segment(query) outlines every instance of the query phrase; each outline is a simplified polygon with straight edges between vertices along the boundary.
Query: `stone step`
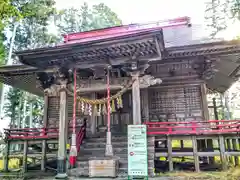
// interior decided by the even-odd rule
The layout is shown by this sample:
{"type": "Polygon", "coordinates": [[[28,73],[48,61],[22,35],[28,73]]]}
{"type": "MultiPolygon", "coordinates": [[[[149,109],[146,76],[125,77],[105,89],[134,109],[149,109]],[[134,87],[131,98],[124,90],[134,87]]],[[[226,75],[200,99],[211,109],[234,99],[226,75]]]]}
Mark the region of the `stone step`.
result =
{"type": "MultiPolygon", "coordinates": [[[[104,141],[98,140],[100,141],[95,140],[97,141],[93,140],[95,141],[86,141],[80,146],[87,147],[105,147],[106,145],[106,140],[104,141]]],[[[113,147],[119,147],[126,146],[126,148],[128,144],[127,140],[122,140],[118,139],[120,140],[112,140],[112,143],[113,147]]],[[[150,145],[154,146],[154,141],[153,141],[150,139],[148,139],[148,146],[150,145]]]]}
{"type": "MultiPolygon", "coordinates": [[[[79,154],[77,158],[79,161],[85,160],[89,160],[90,158],[94,157],[94,154],[90,153],[92,154],[79,154]]],[[[126,153],[118,153],[114,154],[114,155],[120,158],[128,159],[126,158],[128,158],[128,154],[126,153]]],[[[154,160],[155,155],[153,154],[155,153],[148,153],[148,159],[150,160],[154,160]]],[[[103,157],[105,156],[104,152],[103,154],[95,154],[95,157],[103,157]]]]}
{"type": "MultiPolygon", "coordinates": [[[[105,147],[100,147],[98,148],[83,148],[79,151],[83,154],[90,154],[94,155],[103,154],[105,153],[105,147]]],[[[114,154],[123,153],[121,154],[126,153],[127,155],[128,151],[127,147],[117,147],[115,148],[113,147],[114,154]]],[[[148,147],[148,153],[154,153],[154,147],[148,147]]]]}
{"type": "MultiPolygon", "coordinates": [[[[86,142],[81,145],[81,146],[85,148],[96,148],[101,147],[105,148],[106,144],[104,141],[104,143],[94,142],[86,142]]],[[[112,144],[113,147],[127,147],[128,144],[127,141],[117,142],[118,141],[113,141],[112,144]]]]}
{"type": "MultiPolygon", "coordinates": [[[[95,142],[99,143],[102,142],[106,142],[106,137],[94,137],[90,138],[92,137],[86,137],[88,138],[84,139],[84,142],[95,142]]],[[[127,136],[113,136],[112,139],[112,141],[126,141],[127,143],[127,136]]]]}

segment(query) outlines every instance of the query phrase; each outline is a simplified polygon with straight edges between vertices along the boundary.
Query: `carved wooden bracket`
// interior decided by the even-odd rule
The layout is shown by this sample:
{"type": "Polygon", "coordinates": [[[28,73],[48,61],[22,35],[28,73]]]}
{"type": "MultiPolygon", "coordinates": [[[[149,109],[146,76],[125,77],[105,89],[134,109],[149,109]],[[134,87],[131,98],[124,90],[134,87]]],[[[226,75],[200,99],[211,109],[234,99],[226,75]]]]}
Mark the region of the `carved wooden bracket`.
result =
{"type": "Polygon", "coordinates": [[[62,80],[60,83],[60,85],[52,84],[48,89],[47,87],[44,91],[44,93],[48,94],[48,96],[59,96],[59,92],[62,91],[67,88],[67,80],[62,80]]]}

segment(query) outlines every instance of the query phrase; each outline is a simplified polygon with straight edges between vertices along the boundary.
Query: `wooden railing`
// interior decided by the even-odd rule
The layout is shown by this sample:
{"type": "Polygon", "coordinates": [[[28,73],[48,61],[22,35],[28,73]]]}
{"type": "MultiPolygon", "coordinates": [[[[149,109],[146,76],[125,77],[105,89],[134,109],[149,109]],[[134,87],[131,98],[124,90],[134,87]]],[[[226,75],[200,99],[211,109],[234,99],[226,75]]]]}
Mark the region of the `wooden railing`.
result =
{"type": "MultiPolygon", "coordinates": [[[[13,128],[9,129],[4,129],[5,137],[6,140],[30,140],[34,139],[36,140],[53,139],[57,139],[59,135],[59,131],[58,128],[13,128]]],[[[86,136],[86,119],[83,124],[83,125],[75,127],[77,128],[77,131],[76,142],[78,153],[80,150],[80,145],[82,144],[83,140],[86,136]]],[[[67,133],[71,134],[73,129],[72,127],[69,127],[69,132],[67,133]]]]}
{"type": "Polygon", "coordinates": [[[176,135],[190,134],[188,135],[206,134],[227,133],[235,133],[240,132],[240,120],[211,120],[207,121],[201,121],[181,122],[145,122],[144,124],[148,125],[147,126],[147,134],[150,135],[172,135],[170,134],[176,135]]]}
{"type": "Polygon", "coordinates": [[[78,133],[76,138],[77,152],[80,152],[80,147],[83,141],[83,140],[86,136],[86,126],[87,124],[85,119],[84,122],[80,129],[80,131],[78,133]]]}

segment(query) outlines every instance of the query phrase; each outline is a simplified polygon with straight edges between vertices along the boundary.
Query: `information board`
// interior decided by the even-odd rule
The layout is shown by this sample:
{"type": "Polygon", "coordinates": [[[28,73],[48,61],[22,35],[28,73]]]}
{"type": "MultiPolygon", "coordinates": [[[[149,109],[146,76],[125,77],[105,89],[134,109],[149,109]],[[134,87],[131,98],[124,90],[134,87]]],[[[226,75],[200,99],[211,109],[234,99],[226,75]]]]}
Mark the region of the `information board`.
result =
{"type": "Polygon", "coordinates": [[[146,125],[128,125],[128,176],[148,176],[148,165],[147,146],[147,140],[146,129],[147,131],[146,125]]]}

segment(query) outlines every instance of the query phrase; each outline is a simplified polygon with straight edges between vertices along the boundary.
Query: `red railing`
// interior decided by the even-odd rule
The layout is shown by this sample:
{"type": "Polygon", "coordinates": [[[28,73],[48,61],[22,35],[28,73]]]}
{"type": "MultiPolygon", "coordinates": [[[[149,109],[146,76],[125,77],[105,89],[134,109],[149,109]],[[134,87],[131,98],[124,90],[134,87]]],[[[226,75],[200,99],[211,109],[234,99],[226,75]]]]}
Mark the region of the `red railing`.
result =
{"type": "Polygon", "coordinates": [[[149,122],[143,123],[147,125],[147,134],[150,135],[168,135],[172,134],[176,135],[191,134],[206,134],[227,133],[235,133],[240,132],[240,120],[211,120],[207,121],[202,121],[182,122],[149,122]]]}
{"type": "Polygon", "coordinates": [[[86,136],[86,120],[84,120],[84,124],[81,126],[80,130],[77,135],[76,140],[77,148],[77,152],[80,152],[80,147],[83,141],[83,140],[86,136]]]}
{"type": "MultiPolygon", "coordinates": [[[[59,134],[59,132],[58,128],[13,128],[9,129],[4,129],[4,134],[5,132],[6,139],[16,140],[23,139],[47,139],[58,138],[59,134]]],[[[69,132],[67,133],[71,133],[72,131],[72,127],[69,127],[69,132]]],[[[80,131],[82,128],[82,126],[78,126],[75,128],[81,128],[80,131]]]]}

